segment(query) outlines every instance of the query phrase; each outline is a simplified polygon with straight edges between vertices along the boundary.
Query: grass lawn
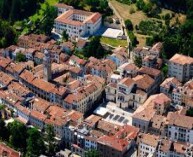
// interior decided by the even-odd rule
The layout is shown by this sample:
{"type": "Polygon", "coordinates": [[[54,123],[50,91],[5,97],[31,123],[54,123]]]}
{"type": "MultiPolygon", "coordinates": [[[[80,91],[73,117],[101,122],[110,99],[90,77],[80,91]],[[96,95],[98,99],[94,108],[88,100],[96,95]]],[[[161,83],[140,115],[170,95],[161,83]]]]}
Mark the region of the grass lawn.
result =
{"type": "Polygon", "coordinates": [[[127,40],[113,39],[114,38],[101,37],[101,43],[105,44],[110,45],[113,47],[117,47],[120,46],[124,47],[128,46],[127,41],[127,40]]]}
{"type": "Polygon", "coordinates": [[[43,11],[46,7],[46,3],[47,3],[52,6],[52,5],[56,5],[54,4],[58,3],[58,0],[45,0],[45,2],[41,4],[40,8],[37,12],[37,13],[30,17],[28,18],[32,21],[36,21],[39,17],[40,20],[42,17],[43,11]]]}

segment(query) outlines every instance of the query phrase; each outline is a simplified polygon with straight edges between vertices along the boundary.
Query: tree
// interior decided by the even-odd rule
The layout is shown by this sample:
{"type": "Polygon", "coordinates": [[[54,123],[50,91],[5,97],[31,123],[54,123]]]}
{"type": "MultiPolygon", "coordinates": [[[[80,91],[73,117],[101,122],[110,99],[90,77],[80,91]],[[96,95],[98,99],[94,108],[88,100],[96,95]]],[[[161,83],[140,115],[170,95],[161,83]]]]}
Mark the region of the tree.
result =
{"type": "Polygon", "coordinates": [[[5,123],[3,119],[0,119],[0,140],[6,140],[7,141],[9,137],[9,133],[7,127],[6,129],[5,123]]]}
{"type": "Polygon", "coordinates": [[[127,19],[125,22],[126,27],[129,31],[133,31],[133,25],[130,19],[127,19]]]}
{"type": "Polygon", "coordinates": [[[94,149],[92,150],[90,150],[85,153],[85,157],[100,157],[100,155],[98,151],[94,149]]]}
{"type": "Polygon", "coordinates": [[[46,7],[43,13],[44,18],[41,22],[41,26],[40,24],[38,32],[39,31],[41,33],[43,33],[47,35],[50,35],[54,24],[54,20],[57,16],[57,11],[55,7],[51,6],[47,3],[46,2],[46,7]]]}
{"type": "Polygon", "coordinates": [[[139,10],[143,10],[144,5],[145,7],[145,2],[142,0],[138,0],[136,3],[136,5],[139,10]]]}
{"type": "Polygon", "coordinates": [[[188,116],[193,117],[193,109],[191,107],[188,111],[187,109],[186,116],[188,116]]]}
{"type": "Polygon", "coordinates": [[[98,36],[94,36],[90,41],[86,47],[85,46],[84,52],[86,57],[88,57],[92,56],[97,58],[101,58],[105,55],[105,51],[100,42],[100,38],[102,37],[98,36]]]}
{"type": "Polygon", "coordinates": [[[16,41],[16,37],[17,37],[15,29],[13,28],[9,22],[5,21],[4,21],[0,19],[0,29],[1,27],[0,32],[0,48],[3,47],[5,47],[10,46],[10,45],[15,43],[16,41]]]}
{"type": "Polygon", "coordinates": [[[69,36],[66,32],[65,29],[62,34],[62,37],[64,41],[68,41],[69,36]]]}
{"type": "Polygon", "coordinates": [[[142,67],[142,60],[141,56],[135,56],[134,61],[135,65],[139,67],[139,68],[142,67]]]}
{"type": "Polygon", "coordinates": [[[48,154],[50,155],[54,155],[54,154],[56,147],[55,135],[54,128],[52,125],[48,125],[46,128],[46,135],[45,140],[48,144],[48,154]]]}
{"type": "Polygon", "coordinates": [[[27,132],[28,136],[27,141],[27,156],[31,157],[32,156],[37,156],[37,157],[44,153],[45,151],[45,147],[42,135],[40,133],[36,128],[30,128],[27,132]]]}
{"type": "Polygon", "coordinates": [[[9,141],[10,145],[16,149],[18,149],[22,151],[23,152],[25,152],[26,148],[27,131],[27,129],[24,124],[20,123],[21,122],[14,121],[13,123],[9,123],[8,125],[8,129],[10,133],[9,141]]]}
{"type": "Polygon", "coordinates": [[[16,54],[16,61],[19,62],[25,62],[26,60],[26,59],[25,55],[20,52],[16,54]]]}

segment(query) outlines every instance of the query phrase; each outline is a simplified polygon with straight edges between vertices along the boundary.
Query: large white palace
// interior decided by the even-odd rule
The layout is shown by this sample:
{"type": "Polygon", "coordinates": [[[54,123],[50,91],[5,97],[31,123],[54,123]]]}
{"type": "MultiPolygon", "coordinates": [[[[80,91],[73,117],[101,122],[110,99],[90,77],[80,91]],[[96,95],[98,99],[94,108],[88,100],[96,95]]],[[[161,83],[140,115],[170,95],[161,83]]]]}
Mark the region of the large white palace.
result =
{"type": "Polygon", "coordinates": [[[78,38],[83,36],[92,35],[100,28],[102,21],[102,17],[100,13],[86,12],[88,11],[79,10],[75,9],[71,6],[66,5],[61,3],[59,3],[55,6],[58,8],[58,16],[55,20],[54,28],[56,33],[62,34],[64,30],[65,31],[66,31],[69,36],[70,37],[74,37],[78,38]]]}

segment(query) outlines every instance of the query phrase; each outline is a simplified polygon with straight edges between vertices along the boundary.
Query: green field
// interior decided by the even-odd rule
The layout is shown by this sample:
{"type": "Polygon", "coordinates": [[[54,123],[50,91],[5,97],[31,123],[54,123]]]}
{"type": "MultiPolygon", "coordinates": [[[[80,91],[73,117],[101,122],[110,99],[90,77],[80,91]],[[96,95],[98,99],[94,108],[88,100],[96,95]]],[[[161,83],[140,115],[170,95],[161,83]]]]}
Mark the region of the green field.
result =
{"type": "Polygon", "coordinates": [[[128,46],[127,41],[127,40],[114,39],[105,37],[101,37],[101,43],[109,45],[113,46],[111,47],[116,47],[120,46],[124,47],[128,46]]]}

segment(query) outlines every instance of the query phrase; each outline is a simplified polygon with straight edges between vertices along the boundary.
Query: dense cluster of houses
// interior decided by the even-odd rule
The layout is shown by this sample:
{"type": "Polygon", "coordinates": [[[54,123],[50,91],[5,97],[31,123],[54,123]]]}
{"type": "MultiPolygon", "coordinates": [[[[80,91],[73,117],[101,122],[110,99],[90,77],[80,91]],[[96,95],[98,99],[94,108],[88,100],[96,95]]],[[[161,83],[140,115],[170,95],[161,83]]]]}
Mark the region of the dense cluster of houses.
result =
{"type": "MultiPolygon", "coordinates": [[[[55,155],[59,157],[65,156],[67,150],[77,155],[82,156],[89,150],[95,149],[99,152],[101,157],[125,157],[129,156],[150,157],[193,157],[193,117],[187,115],[187,111],[193,109],[193,58],[179,54],[175,54],[171,59],[167,61],[168,69],[168,74],[164,75],[161,69],[165,60],[162,60],[162,43],[157,43],[151,47],[137,47],[132,52],[128,52],[127,48],[121,47],[115,48],[112,53],[102,59],[91,57],[86,60],[78,57],[73,54],[74,50],[78,51],[83,49],[87,43],[87,40],[80,39],[74,42],[69,41],[58,44],[57,42],[44,35],[31,34],[22,36],[18,39],[17,45],[13,45],[0,50],[0,104],[6,105],[6,111],[1,111],[0,115],[6,118],[11,117],[27,125],[37,127],[42,133],[47,125],[53,125],[57,140],[63,144],[66,148],[55,155]],[[21,62],[17,61],[18,54],[22,54],[26,60],[21,62]],[[141,58],[141,67],[135,64],[135,58],[141,58]]],[[[96,30],[100,24],[101,15],[97,13],[83,12],[68,6],[59,4],[57,7],[59,16],[55,21],[55,26],[58,31],[62,30],[72,24],[76,25],[77,35],[84,34],[84,31],[78,31],[78,27],[85,28],[86,34],[92,28],[89,26],[98,20],[99,24],[96,23],[96,30]]],[[[12,156],[19,157],[21,154],[13,150],[3,143],[0,143],[0,155],[5,156],[14,155],[12,156]]],[[[71,34],[71,29],[66,31],[71,34]]],[[[95,31],[90,31],[91,34],[95,31]]]]}

